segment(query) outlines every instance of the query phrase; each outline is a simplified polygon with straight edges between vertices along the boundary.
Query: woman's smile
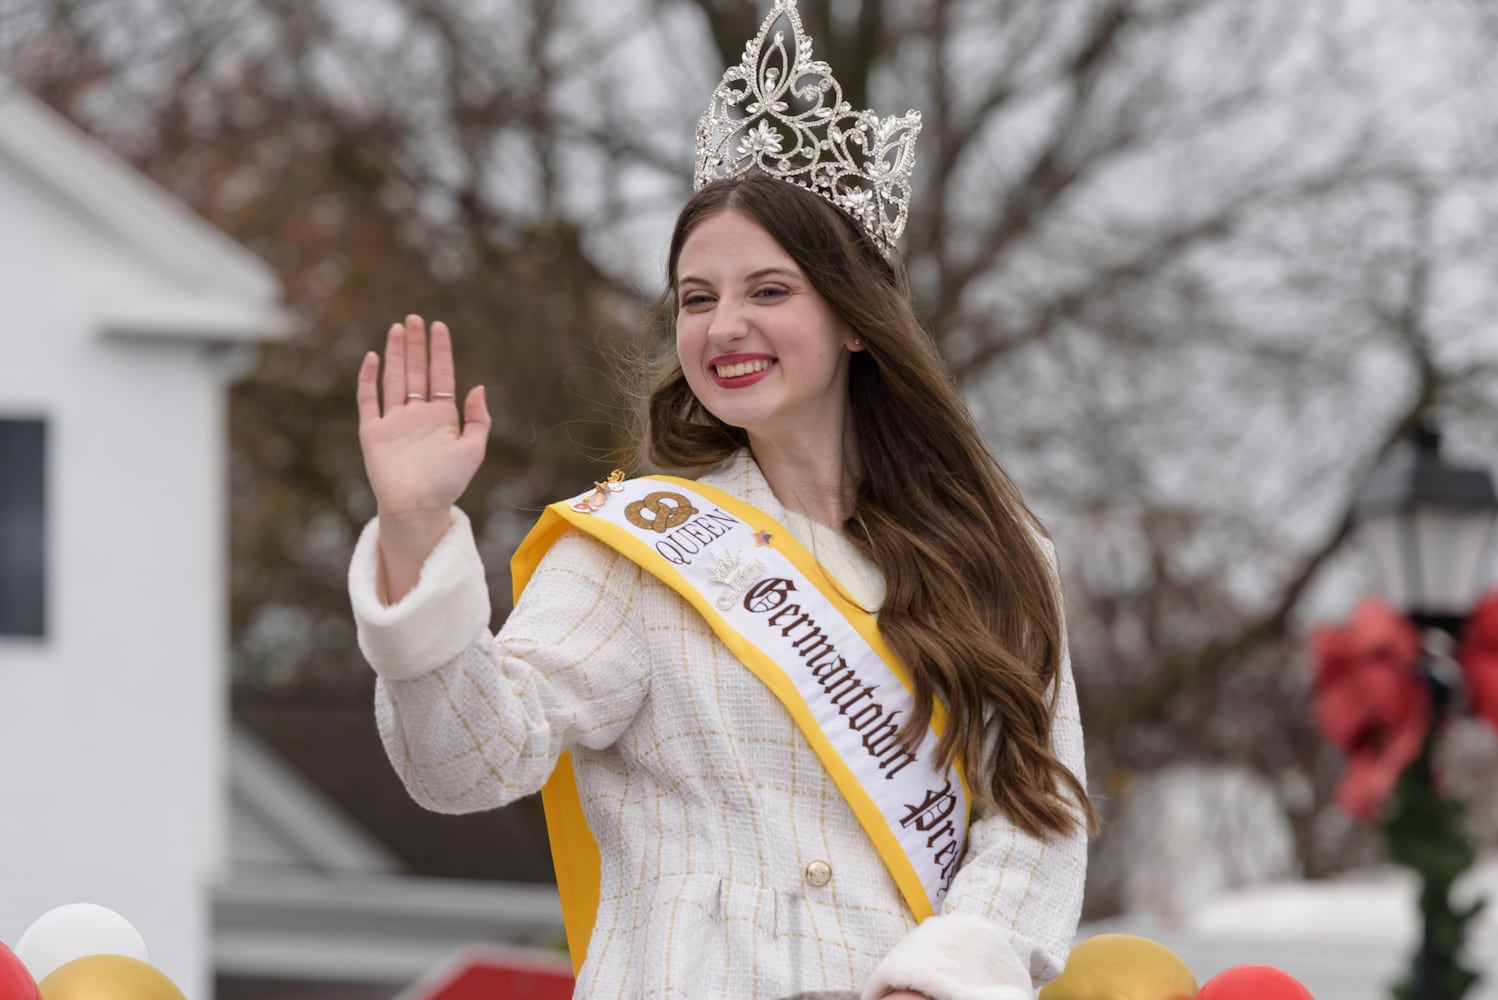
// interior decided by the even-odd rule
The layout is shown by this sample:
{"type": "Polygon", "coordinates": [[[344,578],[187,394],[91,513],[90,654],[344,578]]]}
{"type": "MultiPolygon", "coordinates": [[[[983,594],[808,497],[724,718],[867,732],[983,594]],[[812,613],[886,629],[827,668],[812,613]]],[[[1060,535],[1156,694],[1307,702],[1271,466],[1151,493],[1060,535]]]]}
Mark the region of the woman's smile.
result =
{"type": "Polygon", "coordinates": [[[759,381],[768,374],[775,362],[775,358],[764,355],[755,355],[733,354],[713,359],[710,363],[710,368],[714,381],[723,388],[733,389],[746,387],[759,381]]]}

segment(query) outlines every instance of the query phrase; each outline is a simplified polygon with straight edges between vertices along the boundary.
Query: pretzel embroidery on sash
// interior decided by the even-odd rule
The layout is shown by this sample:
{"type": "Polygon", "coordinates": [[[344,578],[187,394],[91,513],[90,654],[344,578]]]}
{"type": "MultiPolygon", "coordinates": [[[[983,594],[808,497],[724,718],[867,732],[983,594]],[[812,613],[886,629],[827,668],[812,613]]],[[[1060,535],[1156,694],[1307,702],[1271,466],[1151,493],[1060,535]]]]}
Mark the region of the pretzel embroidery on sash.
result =
{"type": "Polygon", "coordinates": [[[685,496],[673,492],[659,491],[651,493],[641,500],[630,503],[626,508],[625,515],[629,522],[640,528],[663,534],[672,528],[680,526],[699,511],[685,496]],[[646,511],[650,511],[651,517],[644,517],[646,511]]]}

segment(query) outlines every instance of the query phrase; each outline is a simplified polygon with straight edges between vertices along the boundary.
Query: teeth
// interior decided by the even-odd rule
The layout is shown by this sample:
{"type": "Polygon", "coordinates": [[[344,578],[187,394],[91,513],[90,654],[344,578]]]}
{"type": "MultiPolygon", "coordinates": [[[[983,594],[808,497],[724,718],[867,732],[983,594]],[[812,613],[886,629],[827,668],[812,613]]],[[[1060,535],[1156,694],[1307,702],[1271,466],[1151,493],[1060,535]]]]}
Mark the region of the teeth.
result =
{"type": "Polygon", "coordinates": [[[727,365],[715,365],[715,370],[720,377],[727,378],[739,377],[765,370],[769,367],[770,361],[762,359],[727,365]]]}

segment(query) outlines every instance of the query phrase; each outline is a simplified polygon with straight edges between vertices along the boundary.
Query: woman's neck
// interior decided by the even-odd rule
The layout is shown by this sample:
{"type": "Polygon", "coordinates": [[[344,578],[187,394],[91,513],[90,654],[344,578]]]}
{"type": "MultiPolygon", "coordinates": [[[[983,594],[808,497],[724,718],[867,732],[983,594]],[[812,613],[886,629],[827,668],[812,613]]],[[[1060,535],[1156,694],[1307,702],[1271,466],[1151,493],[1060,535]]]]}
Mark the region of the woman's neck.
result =
{"type": "MultiPolygon", "coordinates": [[[[839,529],[852,513],[859,480],[857,454],[850,440],[832,442],[757,438],[751,435],[750,450],[776,499],[787,509],[821,524],[839,529]]],[[[850,427],[844,438],[852,438],[850,427]]]]}

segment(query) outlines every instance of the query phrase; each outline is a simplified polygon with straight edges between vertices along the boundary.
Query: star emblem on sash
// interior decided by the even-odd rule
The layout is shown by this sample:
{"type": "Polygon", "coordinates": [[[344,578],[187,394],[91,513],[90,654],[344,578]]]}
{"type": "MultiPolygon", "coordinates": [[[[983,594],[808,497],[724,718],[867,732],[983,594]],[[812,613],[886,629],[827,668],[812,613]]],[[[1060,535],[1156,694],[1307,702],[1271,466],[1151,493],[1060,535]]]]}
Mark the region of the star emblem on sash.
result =
{"type": "Polygon", "coordinates": [[[753,535],[756,547],[765,547],[770,546],[773,536],[771,533],[765,530],[758,530],[753,535]]]}

